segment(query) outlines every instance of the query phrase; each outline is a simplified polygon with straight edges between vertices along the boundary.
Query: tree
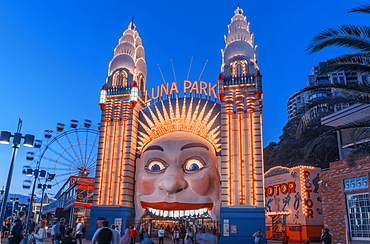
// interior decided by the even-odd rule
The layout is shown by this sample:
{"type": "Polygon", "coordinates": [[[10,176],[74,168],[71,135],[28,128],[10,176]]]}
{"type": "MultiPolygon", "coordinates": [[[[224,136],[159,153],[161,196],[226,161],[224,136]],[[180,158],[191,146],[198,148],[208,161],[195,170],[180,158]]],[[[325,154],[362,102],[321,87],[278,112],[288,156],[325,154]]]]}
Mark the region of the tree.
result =
{"type": "Polygon", "coordinates": [[[299,165],[307,165],[325,168],[329,167],[330,162],[338,160],[337,140],[336,139],[335,133],[327,133],[327,136],[325,140],[318,141],[308,157],[305,156],[305,147],[309,142],[330,130],[331,128],[321,125],[318,121],[312,124],[307,128],[306,132],[300,135],[297,135],[296,131],[301,120],[298,117],[287,122],[287,123],[283,128],[283,132],[279,139],[279,143],[271,142],[264,150],[265,171],[276,166],[282,166],[291,167],[299,165]]]}
{"type": "MultiPolygon", "coordinates": [[[[306,50],[311,54],[331,46],[338,46],[347,47],[357,51],[357,53],[341,55],[333,59],[328,60],[328,65],[321,73],[321,75],[336,71],[345,71],[370,74],[370,26],[360,26],[349,24],[339,26],[335,28],[329,28],[321,32],[314,37],[306,50]]],[[[344,85],[337,85],[319,86],[321,87],[332,88],[342,90],[345,95],[339,98],[332,97],[323,99],[319,99],[314,101],[308,105],[308,109],[302,117],[302,125],[308,124],[312,117],[309,111],[313,108],[320,106],[332,107],[337,104],[346,102],[350,104],[359,103],[370,104],[370,83],[351,83],[344,85]]],[[[344,125],[344,126],[333,128],[322,134],[308,144],[305,149],[306,156],[312,153],[318,142],[324,139],[329,134],[337,130],[343,129],[352,130],[353,134],[353,139],[355,146],[349,157],[349,163],[353,165],[356,157],[370,154],[370,146],[368,142],[356,144],[358,136],[369,132],[370,125],[370,121],[363,121],[344,125]]],[[[349,13],[356,12],[370,14],[370,5],[366,4],[353,8],[349,13]]],[[[317,87],[311,87],[306,89],[317,89],[317,87]]]]}

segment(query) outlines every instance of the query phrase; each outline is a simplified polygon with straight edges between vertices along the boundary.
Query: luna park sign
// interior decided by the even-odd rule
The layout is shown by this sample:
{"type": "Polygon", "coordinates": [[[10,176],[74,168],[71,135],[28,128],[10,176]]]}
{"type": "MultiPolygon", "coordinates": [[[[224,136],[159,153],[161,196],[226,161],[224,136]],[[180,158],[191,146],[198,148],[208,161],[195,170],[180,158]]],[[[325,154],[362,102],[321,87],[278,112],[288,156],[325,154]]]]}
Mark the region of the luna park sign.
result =
{"type": "MultiPolygon", "coordinates": [[[[218,86],[218,84],[207,83],[203,81],[195,81],[193,82],[186,80],[183,83],[183,93],[184,95],[189,94],[194,94],[194,93],[201,96],[203,95],[210,98],[212,97],[217,98],[217,93],[216,89],[218,86]]],[[[167,96],[176,95],[180,94],[178,86],[176,82],[172,82],[171,84],[169,83],[163,84],[151,89],[151,94],[149,94],[148,90],[146,90],[145,97],[145,103],[151,102],[151,101],[159,99],[166,95],[167,96]]]]}

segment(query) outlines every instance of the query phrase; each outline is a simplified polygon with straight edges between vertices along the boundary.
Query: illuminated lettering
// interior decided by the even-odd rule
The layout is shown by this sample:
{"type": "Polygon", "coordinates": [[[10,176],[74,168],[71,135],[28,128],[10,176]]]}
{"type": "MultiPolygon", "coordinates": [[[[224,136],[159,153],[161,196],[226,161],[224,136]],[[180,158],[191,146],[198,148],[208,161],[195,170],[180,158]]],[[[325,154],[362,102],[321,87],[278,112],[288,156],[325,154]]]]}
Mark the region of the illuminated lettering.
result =
{"type": "Polygon", "coordinates": [[[288,191],[288,184],[286,183],[282,183],[280,189],[280,190],[282,194],[286,194],[288,191]]]}
{"type": "Polygon", "coordinates": [[[186,91],[190,89],[191,89],[192,85],[192,83],[190,81],[186,80],[184,82],[184,94],[186,94],[186,91]]]}
{"type": "Polygon", "coordinates": [[[211,85],[213,84],[209,83],[209,92],[208,93],[210,97],[212,93],[216,99],[217,97],[215,90],[215,88],[219,85],[217,84],[213,86],[211,85]]]}
{"type": "Polygon", "coordinates": [[[155,94],[155,90],[156,89],[152,88],[152,96],[151,96],[153,101],[154,100],[155,100],[159,98],[160,96],[160,86],[158,86],[157,89],[157,96],[155,96],[154,92],[155,94]]]}
{"type": "Polygon", "coordinates": [[[206,90],[207,90],[207,83],[202,81],[200,81],[199,86],[200,86],[200,90],[199,92],[202,96],[204,90],[204,94],[207,96],[209,96],[206,90]]]}
{"type": "Polygon", "coordinates": [[[306,199],[305,204],[308,208],[312,208],[313,206],[313,201],[310,199],[306,199]]]}
{"type": "Polygon", "coordinates": [[[199,94],[198,85],[198,81],[194,81],[194,82],[190,90],[190,94],[191,93],[194,91],[196,91],[196,94],[199,94]]]}
{"type": "Polygon", "coordinates": [[[295,182],[288,182],[288,193],[294,193],[296,192],[295,188],[296,190],[296,186],[295,182]]]}
{"type": "Polygon", "coordinates": [[[148,94],[148,90],[146,90],[145,93],[145,103],[148,103],[152,101],[152,99],[150,99],[148,94]]]}
{"type": "Polygon", "coordinates": [[[173,95],[171,94],[175,91],[178,95],[179,92],[178,90],[177,83],[176,82],[172,82],[171,87],[171,89],[169,93],[169,94],[173,95]]]}
{"type": "Polygon", "coordinates": [[[167,95],[169,95],[169,90],[168,92],[169,88],[169,83],[166,83],[166,88],[162,83],[161,88],[161,92],[160,96],[162,97],[164,93],[167,95]]]}
{"type": "Polygon", "coordinates": [[[265,187],[265,197],[270,196],[282,194],[292,193],[296,193],[296,186],[295,182],[289,182],[287,183],[278,184],[271,186],[265,187]]]}
{"type": "Polygon", "coordinates": [[[311,209],[306,209],[305,217],[306,216],[308,218],[313,218],[313,210],[311,209]]]}

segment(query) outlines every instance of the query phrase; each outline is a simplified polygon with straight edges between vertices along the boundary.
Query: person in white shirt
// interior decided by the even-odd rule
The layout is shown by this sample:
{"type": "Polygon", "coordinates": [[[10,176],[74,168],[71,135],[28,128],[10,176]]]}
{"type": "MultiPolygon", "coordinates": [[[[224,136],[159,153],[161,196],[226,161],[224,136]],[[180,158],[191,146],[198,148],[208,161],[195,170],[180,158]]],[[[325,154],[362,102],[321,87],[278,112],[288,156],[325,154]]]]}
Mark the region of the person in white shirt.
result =
{"type": "Polygon", "coordinates": [[[82,244],[83,228],[84,225],[83,224],[81,219],[79,219],[77,220],[76,231],[76,240],[79,240],[79,244],[82,244]]]}
{"type": "Polygon", "coordinates": [[[164,234],[165,232],[163,227],[160,227],[160,229],[158,231],[159,244],[163,244],[164,242],[164,234]]]}

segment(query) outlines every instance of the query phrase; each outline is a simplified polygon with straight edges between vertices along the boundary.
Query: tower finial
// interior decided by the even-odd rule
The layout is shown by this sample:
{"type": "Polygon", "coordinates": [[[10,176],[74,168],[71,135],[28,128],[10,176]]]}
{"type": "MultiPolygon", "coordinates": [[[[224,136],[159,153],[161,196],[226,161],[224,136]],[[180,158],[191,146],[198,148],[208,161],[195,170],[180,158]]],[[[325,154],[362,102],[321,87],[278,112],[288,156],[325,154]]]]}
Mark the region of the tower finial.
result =
{"type": "Polygon", "coordinates": [[[135,29],[134,18],[134,16],[132,16],[131,27],[131,29],[135,29]]]}
{"type": "Polygon", "coordinates": [[[236,10],[233,12],[236,14],[243,14],[243,10],[244,9],[240,8],[240,3],[238,0],[238,6],[236,10]]]}

